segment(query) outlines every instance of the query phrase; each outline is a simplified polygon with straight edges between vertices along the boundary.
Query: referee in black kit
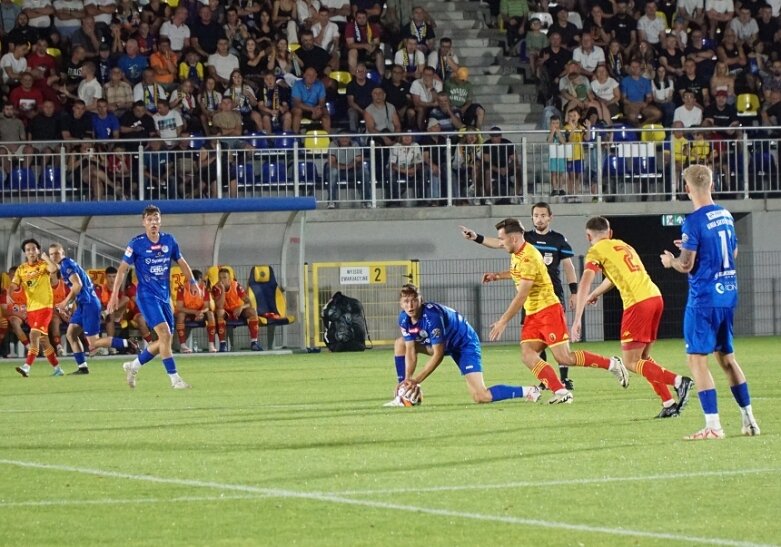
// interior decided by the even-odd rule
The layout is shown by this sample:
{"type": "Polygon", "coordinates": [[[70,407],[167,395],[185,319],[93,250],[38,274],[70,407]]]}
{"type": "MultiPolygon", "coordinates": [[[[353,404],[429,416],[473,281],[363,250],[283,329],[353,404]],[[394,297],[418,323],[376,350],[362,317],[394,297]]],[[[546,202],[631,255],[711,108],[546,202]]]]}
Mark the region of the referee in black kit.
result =
{"type": "MultiPolygon", "coordinates": [[[[554,288],[555,293],[566,310],[567,306],[559,269],[563,267],[570,293],[569,306],[574,308],[578,284],[576,271],[572,260],[574,253],[569,243],[564,235],[550,228],[553,215],[549,204],[545,202],[538,202],[532,206],[532,220],[534,227],[534,231],[528,231],[524,233],[525,240],[536,248],[542,255],[554,288]]],[[[469,228],[460,226],[464,238],[494,249],[501,249],[502,245],[499,239],[492,237],[486,237],[469,228]]],[[[561,380],[567,390],[573,390],[573,382],[568,376],[568,366],[559,366],[561,380]]],[[[540,358],[547,360],[544,350],[540,358]]]]}

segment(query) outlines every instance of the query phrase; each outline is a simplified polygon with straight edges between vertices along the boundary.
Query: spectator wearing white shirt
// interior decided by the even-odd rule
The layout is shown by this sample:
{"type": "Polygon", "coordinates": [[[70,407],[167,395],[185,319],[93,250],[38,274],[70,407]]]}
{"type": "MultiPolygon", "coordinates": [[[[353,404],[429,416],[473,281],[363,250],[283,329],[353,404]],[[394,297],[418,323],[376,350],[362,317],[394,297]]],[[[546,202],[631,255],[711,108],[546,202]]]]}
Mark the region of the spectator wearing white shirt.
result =
{"type": "Polygon", "coordinates": [[[617,115],[620,111],[620,102],[621,98],[620,85],[614,78],[610,77],[606,65],[602,64],[597,66],[594,77],[590,84],[592,92],[595,98],[596,107],[599,114],[599,118],[604,121],[610,123],[612,116],[617,115]]]}
{"type": "Polygon", "coordinates": [[[708,23],[708,29],[710,38],[714,39],[716,36],[716,31],[720,25],[726,27],[734,17],[735,13],[734,4],[733,0],[706,0],[705,5],[705,12],[708,23]]]}
{"type": "Polygon", "coordinates": [[[84,3],[86,14],[92,16],[95,20],[97,29],[105,35],[107,33],[112,20],[113,15],[117,8],[117,2],[114,0],[85,0],[84,3]]]}
{"type": "Polygon", "coordinates": [[[41,30],[48,29],[51,25],[51,17],[55,11],[51,4],[51,0],[24,0],[22,4],[22,12],[26,14],[28,18],[28,25],[33,28],[41,30]]]}
{"type": "Polygon", "coordinates": [[[687,27],[691,28],[690,25],[692,23],[698,27],[705,27],[705,15],[704,4],[705,0],[677,0],[677,17],[683,18],[687,24],[687,27]]]}
{"type": "Polygon", "coordinates": [[[350,1],[346,0],[321,0],[321,7],[325,7],[329,8],[330,20],[335,23],[347,23],[347,18],[351,13],[350,1]]]}
{"type": "Polygon", "coordinates": [[[417,39],[413,37],[409,37],[404,40],[404,45],[395,53],[394,60],[394,64],[404,67],[406,79],[411,82],[418,79],[422,76],[423,69],[426,65],[426,58],[423,52],[418,49],[417,39]]]}
{"type": "Polygon", "coordinates": [[[332,54],[338,53],[338,47],[340,36],[338,25],[330,20],[330,9],[326,6],[321,6],[318,12],[317,22],[312,25],[311,29],[315,39],[315,44],[332,54]]]}
{"type": "Polygon", "coordinates": [[[453,50],[452,43],[452,39],[448,37],[442,37],[439,41],[439,48],[428,54],[427,65],[433,67],[438,77],[444,82],[450,79],[454,73],[459,69],[459,61],[458,57],[453,50]]]}
{"type": "Polygon", "coordinates": [[[240,64],[238,58],[229,52],[229,41],[225,38],[220,38],[217,43],[217,52],[208,56],[208,66],[209,74],[217,79],[218,82],[225,86],[229,84],[231,72],[240,68],[240,64]]]}
{"type": "Polygon", "coordinates": [[[83,79],[79,84],[77,92],[78,98],[82,100],[85,104],[86,109],[91,112],[95,112],[97,105],[97,100],[103,97],[103,88],[96,76],[96,68],[95,64],[91,62],[86,62],[82,68],[82,73],[83,79]]]}
{"type": "Polygon", "coordinates": [[[159,84],[155,82],[155,75],[153,69],[144,69],[142,77],[142,81],[135,85],[133,89],[133,102],[143,102],[148,112],[151,114],[157,113],[157,103],[161,100],[167,99],[167,95],[164,88],[159,84]]]}
{"type": "Polygon", "coordinates": [[[401,196],[401,189],[399,181],[406,181],[408,186],[423,189],[425,182],[423,168],[424,167],[422,150],[419,144],[415,142],[413,136],[408,132],[401,137],[400,141],[395,144],[391,148],[389,156],[390,186],[390,200],[398,200],[401,196]]]}
{"type": "Polygon", "coordinates": [[[421,78],[414,81],[410,87],[410,93],[416,114],[416,121],[419,129],[424,130],[426,126],[424,125],[430,109],[437,105],[436,99],[437,93],[443,90],[443,83],[435,78],[433,68],[428,66],[424,68],[421,78]]]}
{"type": "Polygon", "coordinates": [[[594,45],[592,33],[588,32],[584,32],[581,36],[580,46],[575,48],[572,55],[572,59],[579,63],[581,75],[592,77],[598,65],[605,64],[605,54],[602,48],[594,45]]]}
{"type": "Polygon", "coordinates": [[[665,22],[662,18],[657,16],[657,6],[655,2],[648,2],[645,7],[645,14],[639,19],[637,24],[638,36],[638,41],[645,41],[657,48],[661,44],[666,33],[666,26],[665,22]]]}
{"type": "Polygon", "coordinates": [[[53,4],[54,12],[53,24],[64,40],[68,40],[74,32],[79,29],[85,16],[84,5],[82,0],[54,0],[53,4]]]}
{"type": "Polygon", "coordinates": [[[190,37],[191,33],[189,27],[186,23],[188,13],[186,8],[179,6],[175,11],[173,16],[170,21],[166,21],[161,25],[159,33],[161,37],[168,37],[171,43],[171,48],[174,52],[179,53],[190,46],[190,37]]]}
{"type": "Polygon", "coordinates": [[[744,5],[739,9],[737,18],[733,18],[729,24],[729,28],[735,32],[739,46],[746,45],[753,48],[758,38],[759,30],[757,21],[751,16],[751,12],[748,6],[744,5]]]}
{"type": "Polygon", "coordinates": [[[2,80],[5,85],[10,86],[18,84],[21,74],[27,70],[27,64],[26,55],[28,47],[25,42],[20,44],[15,44],[13,52],[7,53],[0,58],[0,71],[2,71],[2,80]]]}
{"type": "Polygon", "coordinates": [[[296,5],[297,21],[300,28],[310,28],[318,19],[318,13],[321,5],[319,0],[296,0],[296,5]]]}
{"type": "Polygon", "coordinates": [[[703,111],[696,103],[694,92],[689,91],[685,91],[683,95],[684,101],[683,105],[675,109],[673,118],[673,122],[681,122],[685,128],[700,126],[702,124],[703,116],[703,111]]]}
{"type": "Polygon", "coordinates": [[[168,101],[164,99],[160,99],[157,103],[157,111],[153,116],[154,123],[160,138],[166,139],[165,143],[168,148],[173,148],[176,144],[175,139],[181,136],[184,127],[184,123],[181,115],[176,109],[171,109],[168,101]]]}

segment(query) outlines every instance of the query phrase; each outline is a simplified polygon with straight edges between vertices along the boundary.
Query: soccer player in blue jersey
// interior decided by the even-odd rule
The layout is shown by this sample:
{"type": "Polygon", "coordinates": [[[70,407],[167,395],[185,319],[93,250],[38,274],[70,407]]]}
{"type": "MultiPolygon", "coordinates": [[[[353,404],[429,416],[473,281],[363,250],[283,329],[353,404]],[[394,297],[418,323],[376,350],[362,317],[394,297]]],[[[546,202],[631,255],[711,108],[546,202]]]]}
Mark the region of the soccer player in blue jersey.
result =
{"type": "Polygon", "coordinates": [[[737,304],[738,286],[735,263],[737,244],[733,218],[729,211],[713,202],[711,193],[713,184],[711,170],[705,165],[693,165],[683,171],[686,191],[693,203],[694,212],[687,216],[682,227],[681,252],[677,259],[669,250],[660,256],[663,266],[689,275],[689,291],[684,320],[684,335],[688,364],[694,378],[706,423],[703,429],[684,438],[688,440],[721,439],[725,437],[719,417],[714,380],[707,366],[707,356],[712,353],[726,374],[732,393],[740,408],[742,419],[742,434],[750,436],[760,435],[760,430],[752,412],[750,396],[745,376],[735,357],[733,345],[733,314],[737,304]]]}
{"type": "Polygon", "coordinates": [[[78,367],[76,371],[70,374],[79,375],[89,374],[87,355],[81,343],[80,336],[83,332],[87,339],[90,351],[100,348],[128,349],[134,354],[138,352],[138,346],[131,340],[114,337],[100,338],[101,308],[101,303],[95,291],[91,279],[81,266],[71,258],[67,257],[61,244],[57,243],[52,243],[49,248],[49,258],[52,264],[49,268],[53,272],[55,267],[60,271],[62,278],[70,291],[60,305],[67,309],[75,302],[76,307],[71,316],[66,334],[67,339],[73,351],[73,356],[78,367]]]}
{"type": "Polygon", "coordinates": [[[124,285],[126,276],[131,266],[135,267],[138,280],[136,302],[147,324],[155,330],[158,339],[147,347],[134,361],[123,364],[129,386],[134,389],[138,371],[145,364],[150,361],[159,353],[174,389],[185,389],[190,387],[178,374],[172,352],[172,332],[174,328],[174,317],[170,301],[170,268],[172,261],[176,261],[189,283],[189,289],[192,295],[198,294],[198,284],[187,261],[183,258],[176,240],[173,235],[160,231],[161,215],[159,208],[150,204],[144,209],[142,216],[145,233],[133,238],[128,245],[117,273],[107,311],[112,314],[117,308],[120,291],[124,285]]]}
{"type": "MultiPolygon", "coordinates": [[[[497,385],[487,388],[483,380],[480,341],[476,332],[461,314],[449,307],[434,302],[423,302],[420,292],[414,284],[405,284],[400,290],[400,306],[399,325],[402,336],[395,341],[395,364],[399,383],[406,384],[407,390],[412,389],[429,377],[441,363],[446,355],[450,355],[456,363],[465,379],[472,399],[478,403],[487,403],[516,398],[522,398],[535,403],[540,397],[540,390],[535,386],[519,386],[497,385]],[[429,358],[421,371],[416,374],[418,353],[428,354],[429,358]]],[[[397,397],[389,406],[402,406],[397,397]]]]}

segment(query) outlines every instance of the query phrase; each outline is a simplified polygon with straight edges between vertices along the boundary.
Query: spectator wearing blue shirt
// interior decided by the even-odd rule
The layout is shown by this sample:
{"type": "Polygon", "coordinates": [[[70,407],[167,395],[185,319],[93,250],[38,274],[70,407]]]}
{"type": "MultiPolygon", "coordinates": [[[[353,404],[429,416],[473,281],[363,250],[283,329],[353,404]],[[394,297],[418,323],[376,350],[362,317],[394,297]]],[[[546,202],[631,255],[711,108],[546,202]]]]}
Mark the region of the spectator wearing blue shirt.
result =
{"type": "Polygon", "coordinates": [[[660,109],[653,105],[653,91],[651,81],[641,75],[641,63],[637,60],[631,60],[629,67],[629,75],[622,79],[620,86],[624,108],[624,114],[629,122],[633,124],[648,123],[655,123],[661,121],[662,113],[660,109]]]}
{"type": "Polygon", "coordinates": [[[330,132],[331,126],[330,116],[325,106],[326,94],[324,85],[317,78],[317,72],[313,67],[309,67],[304,72],[303,78],[295,83],[292,90],[292,128],[295,133],[299,133],[302,118],[306,117],[314,121],[320,121],[323,130],[330,132]]]}
{"type": "Polygon", "coordinates": [[[95,138],[100,141],[115,140],[119,138],[119,131],[120,125],[117,116],[113,113],[108,111],[108,101],[103,98],[97,100],[96,105],[96,112],[92,117],[92,125],[95,138]]]}
{"type": "Polygon", "coordinates": [[[134,39],[128,39],[125,49],[126,53],[119,58],[117,65],[120,68],[132,86],[140,81],[144,70],[149,66],[147,58],[139,53],[139,49],[138,42],[134,39]]]}

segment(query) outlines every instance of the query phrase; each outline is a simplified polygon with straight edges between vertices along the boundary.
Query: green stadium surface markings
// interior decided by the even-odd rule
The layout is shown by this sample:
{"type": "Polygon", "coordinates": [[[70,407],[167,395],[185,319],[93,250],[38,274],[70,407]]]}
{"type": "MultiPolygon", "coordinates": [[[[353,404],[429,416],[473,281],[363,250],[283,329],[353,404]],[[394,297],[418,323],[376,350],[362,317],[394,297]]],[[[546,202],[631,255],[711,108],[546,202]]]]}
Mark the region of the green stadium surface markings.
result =
{"type": "Polygon", "coordinates": [[[713,545],[720,545],[734,547],[773,547],[772,544],[762,544],[722,538],[696,536],[622,528],[605,527],[508,516],[466,512],[377,501],[357,499],[323,493],[297,491],[273,488],[264,488],[245,485],[163,477],[106,470],[14,460],[0,459],[0,465],[84,474],[102,477],[171,485],[184,486],[257,494],[259,498],[271,497],[291,499],[303,499],[337,504],[414,513],[470,520],[499,523],[627,537],[635,537],[713,545]]]}
{"type": "Polygon", "coordinates": [[[547,487],[564,485],[568,486],[609,483],[613,482],[670,480],[681,479],[711,477],[723,477],[753,474],[772,474],[781,472],[781,468],[760,468],[754,469],[693,472],[621,477],[601,477],[591,478],[530,481],[490,484],[451,485],[424,487],[366,490],[352,490],[328,492],[322,494],[345,496],[368,495],[384,495],[389,494],[479,490],[491,490],[536,487],[547,487]]]}
{"type": "Polygon", "coordinates": [[[222,495],[218,496],[184,496],[168,498],[149,498],[121,499],[111,498],[84,500],[38,500],[14,502],[0,502],[0,508],[35,507],[64,506],[94,505],[98,506],[132,504],[175,503],[207,502],[222,501],[245,500],[256,500],[266,498],[270,496],[256,495],[222,495]]]}

